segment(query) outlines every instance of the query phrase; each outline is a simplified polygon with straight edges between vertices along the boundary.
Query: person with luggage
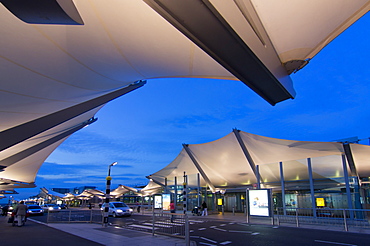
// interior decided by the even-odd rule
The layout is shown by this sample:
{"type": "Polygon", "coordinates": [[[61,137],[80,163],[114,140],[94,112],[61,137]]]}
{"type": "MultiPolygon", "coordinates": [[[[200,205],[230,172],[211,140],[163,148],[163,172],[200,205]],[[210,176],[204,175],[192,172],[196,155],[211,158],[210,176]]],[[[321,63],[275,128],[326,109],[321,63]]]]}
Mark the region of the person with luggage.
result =
{"type": "Polygon", "coordinates": [[[22,227],[20,226],[24,225],[26,217],[28,207],[24,203],[24,201],[21,201],[17,206],[14,211],[14,215],[17,219],[18,223],[18,227],[22,227]]]}

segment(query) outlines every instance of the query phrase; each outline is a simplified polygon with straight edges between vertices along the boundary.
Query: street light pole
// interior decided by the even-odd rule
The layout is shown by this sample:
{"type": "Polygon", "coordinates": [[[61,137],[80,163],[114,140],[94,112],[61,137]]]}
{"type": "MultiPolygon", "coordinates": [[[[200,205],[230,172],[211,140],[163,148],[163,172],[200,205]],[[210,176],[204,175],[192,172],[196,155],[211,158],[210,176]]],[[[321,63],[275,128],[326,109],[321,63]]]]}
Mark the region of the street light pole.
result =
{"type": "Polygon", "coordinates": [[[111,167],[119,163],[115,162],[111,164],[110,164],[108,168],[108,176],[106,178],[107,182],[106,183],[106,189],[105,204],[104,213],[103,226],[106,227],[108,226],[109,208],[110,190],[111,183],[111,179],[112,179],[110,175],[111,171],[111,167]]]}

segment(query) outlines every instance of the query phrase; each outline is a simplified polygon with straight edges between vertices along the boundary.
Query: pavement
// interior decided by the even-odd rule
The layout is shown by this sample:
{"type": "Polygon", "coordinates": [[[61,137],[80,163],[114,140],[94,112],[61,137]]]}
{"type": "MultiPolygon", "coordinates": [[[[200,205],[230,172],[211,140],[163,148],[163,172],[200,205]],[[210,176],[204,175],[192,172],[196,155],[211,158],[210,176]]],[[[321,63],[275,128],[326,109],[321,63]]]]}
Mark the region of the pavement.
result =
{"type": "Polygon", "coordinates": [[[154,235],[153,237],[151,233],[130,230],[112,226],[104,227],[100,224],[84,223],[50,223],[48,224],[40,222],[30,217],[24,226],[20,227],[7,223],[9,216],[0,216],[0,241],[1,246],[16,246],[20,245],[25,246],[32,246],[36,245],[41,246],[47,245],[60,246],[70,245],[89,246],[99,245],[120,246],[130,245],[131,246],[150,246],[154,245],[169,246],[185,246],[185,240],[180,238],[171,237],[160,235],[154,235]]]}
{"type": "MultiPolygon", "coordinates": [[[[90,245],[96,245],[123,246],[127,245],[134,246],[150,246],[154,245],[167,246],[185,246],[185,240],[180,238],[172,237],[161,235],[153,235],[150,233],[131,230],[113,226],[104,227],[100,224],[86,223],[52,223],[46,224],[33,219],[29,218],[25,226],[21,227],[13,226],[7,222],[9,217],[0,216],[0,241],[2,246],[13,245],[37,245],[41,246],[46,245],[62,246],[69,245],[77,245],[81,246],[90,245]]],[[[220,220],[232,222],[247,223],[247,217],[241,213],[228,213],[210,214],[206,217],[190,216],[189,218],[220,220]]],[[[270,218],[250,218],[250,224],[261,224],[275,226],[270,218]]],[[[301,226],[308,229],[335,230],[343,231],[343,228],[321,227],[313,225],[311,226],[301,226]]],[[[359,231],[352,231],[350,232],[369,233],[370,231],[364,229],[359,231]]],[[[295,226],[294,225],[283,225],[285,226],[295,226]]],[[[195,245],[193,242],[191,245],[195,245]]]]}

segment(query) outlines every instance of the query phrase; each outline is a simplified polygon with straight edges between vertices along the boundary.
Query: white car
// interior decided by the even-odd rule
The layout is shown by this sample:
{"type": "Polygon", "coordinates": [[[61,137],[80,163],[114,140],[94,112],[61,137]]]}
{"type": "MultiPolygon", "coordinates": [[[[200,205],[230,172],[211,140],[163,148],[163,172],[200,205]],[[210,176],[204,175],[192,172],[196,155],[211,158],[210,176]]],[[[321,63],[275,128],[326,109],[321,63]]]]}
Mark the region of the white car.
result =
{"type": "MultiPolygon", "coordinates": [[[[124,203],[122,202],[109,202],[109,210],[108,214],[113,216],[114,217],[127,216],[131,216],[133,212],[133,209],[132,209],[124,203]]],[[[105,210],[105,203],[103,203],[101,208],[104,212],[105,210]]]]}
{"type": "Polygon", "coordinates": [[[45,213],[46,212],[58,211],[62,208],[55,204],[44,204],[41,206],[45,213]]]}
{"type": "Polygon", "coordinates": [[[39,205],[35,204],[31,204],[31,205],[26,206],[28,207],[27,213],[30,215],[43,215],[44,213],[43,207],[42,209],[39,205]]]}

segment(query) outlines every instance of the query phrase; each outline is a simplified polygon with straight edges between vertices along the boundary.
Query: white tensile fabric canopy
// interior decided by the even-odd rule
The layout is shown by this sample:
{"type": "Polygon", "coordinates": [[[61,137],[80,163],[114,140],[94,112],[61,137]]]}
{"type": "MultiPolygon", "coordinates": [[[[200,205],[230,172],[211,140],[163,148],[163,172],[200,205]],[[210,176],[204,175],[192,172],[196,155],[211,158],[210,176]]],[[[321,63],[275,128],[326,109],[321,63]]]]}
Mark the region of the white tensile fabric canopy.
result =
{"type": "Polygon", "coordinates": [[[248,133],[236,130],[222,138],[212,142],[201,144],[193,144],[185,145],[179,155],[168,166],[147,177],[164,185],[165,179],[173,185],[175,177],[182,184],[184,171],[188,177],[188,184],[197,185],[197,174],[200,173],[201,186],[207,185],[214,188],[231,188],[251,185],[257,182],[254,166],[258,166],[262,183],[280,182],[280,173],[279,164],[282,163],[284,172],[284,180],[291,181],[307,180],[309,178],[307,157],[311,159],[313,179],[336,179],[344,176],[342,156],[347,154],[344,145],[350,146],[355,168],[350,168],[351,164],[345,160],[347,170],[352,176],[369,177],[370,173],[370,146],[351,143],[298,141],[269,138],[248,133]],[[241,137],[242,145],[238,140],[237,136],[241,137]],[[243,145],[247,151],[243,151],[243,145]],[[246,158],[249,153],[250,159],[246,158]]]}
{"type": "Polygon", "coordinates": [[[42,194],[43,192],[43,195],[49,197],[49,199],[56,198],[58,198],[63,199],[67,197],[68,195],[57,192],[50,190],[46,189],[48,188],[43,187],[39,189],[42,191],[40,193],[42,194]]]}
{"type": "Polygon", "coordinates": [[[105,193],[99,190],[95,189],[88,189],[84,190],[81,194],[76,195],[75,197],[79,199],[88,200],[94,197],[95,196],[102,198],[105,196],[105,193]]]}
{"type": "Polygon", "coordinates": [[[160,194],[163,190],[163,186],[151,180],[150,180],[148,184],[142,189],[140,190],[140,194],[143,196],[150,196],[156,194],[160,194]]]}
{"type": "Polygon", "coordinates": [[[0,120],[0,190],[11,190],[18,187],[33,187],[38,169],[51,152],[56,148],[71,134],[94,121],[93,116],[104,104],[144,85],[145,80],[159,78],[214,78],[241,81],[272,104],[294,97],[295,93],[289,74],[301,68],[327,44],[369,10],[370,1],[366,0],[244,0],[226,1],[222,0],[158,1],[87,0],[83,1],[59,0],[42,0],[43,4],[59,3],[67,13],[65,5],[71,4],[75,23],[53,22],[53,16],[46,10],[46,16],[35,16],[28,8],[32,7],[27,0],[12,1],[2,0],[0,6],[0,120]],[[187,26],[176,20],[186,18],[187,26]],[[168,8],[170,12],[158,7],[158,3],[168,8]]]}
{"type": "Polygon", "coordinates": [[[123,185],[119,185],[117,188],[110,192],[110,196],[113,197],[119,197],[125,194],[130,192],[130,191],[134,193],[138,193],[138,190],[134,188],[127,186],[123,185]]]}

